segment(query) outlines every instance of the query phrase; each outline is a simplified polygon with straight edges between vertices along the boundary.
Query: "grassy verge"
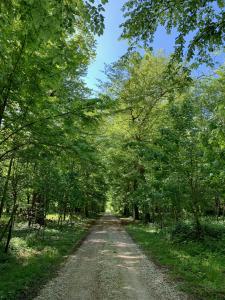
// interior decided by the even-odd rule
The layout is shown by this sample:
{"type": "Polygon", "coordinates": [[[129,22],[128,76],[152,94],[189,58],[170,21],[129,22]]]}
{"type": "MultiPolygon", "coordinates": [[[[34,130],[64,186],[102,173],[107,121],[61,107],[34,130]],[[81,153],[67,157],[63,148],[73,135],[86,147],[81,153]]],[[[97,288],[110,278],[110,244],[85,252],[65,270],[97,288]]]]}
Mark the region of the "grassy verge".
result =
{"type": "Polygon", "coordinates": [[[56,222],[52,218],[44,232],[39,233],[34,229],[29,229],[22,223],[17,225],[14,231],[13,237],[11,242],[10,253],[6,255],[2,253],[2,249],[0,249],[0,299],[31,299],[37,292],[44,283],[55,275],[60,263],[64,261],[67,255],[71,253],[88,232],[89,224],[88,220],[78,220],[75,225],[66,225],[58,226],[56,222]]]}
{"type": "Polygon", "coordinates": [[[200,241],[187,240],[178,241],[171,238],[170,230],[161,230],[157,229],[153,226],[137,224],[131,224],[126,226],[127,230],[132,237],[157,264],[167,267],[171,277],[179,282],[180,289],[192,295],[194,299],[206,299],[217,300],[225,299],[225,238],[221,237],[219,241],[212,237],[208,237],[200,241]]]}

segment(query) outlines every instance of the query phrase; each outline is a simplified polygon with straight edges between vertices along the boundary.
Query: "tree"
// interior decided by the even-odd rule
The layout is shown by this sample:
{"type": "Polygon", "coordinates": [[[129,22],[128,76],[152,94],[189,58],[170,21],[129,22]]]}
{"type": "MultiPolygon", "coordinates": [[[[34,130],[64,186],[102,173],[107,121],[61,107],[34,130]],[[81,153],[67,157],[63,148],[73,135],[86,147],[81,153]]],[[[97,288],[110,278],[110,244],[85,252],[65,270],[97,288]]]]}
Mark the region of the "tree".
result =
{"type": "MultiPolygon", "coordinates": [[[[165,117],[164,111],[171,100],[184,89],[185,85],[188,81],[187,75],[180,70],[178,66],[174,68],[174,75],[173,82],[166,71],[168,64],[167,58],[161,56],[155,57],[148,52],[142,57],[136,53],[131,55],[128,60],[121,60],[114,66],[113,71],[109,73],[110,82],[106,83],[106,90],[110,92],[110,96],[115,91],[112,101],[116,107],[117,114],[109,118],[106,122],[110,128],[107,127],[112,140],[117,142],[115,146],[106,151],[107,158],[110,152],[112,156],[112,163],[108,163],[111,191],[112,197],[118,199],[116,207],[120,203],[123,205],[122,210],[127,211],[133,211],[134,217],[138,219],[141,211],[149,220],[149,214],[150,206],[148,193],[153,195],[152,177],[149,173],[149,166],[147,153],[149,153],[154,137],[158,135],[157,131],[165,117]]],[[[161,211],[158,204],[158,214],[161,215],[161,211]]],[[[155,198],[158,197],[155,192],[155,198]]]]}
{"type": "Polygon", "coordinates": [[[97,148],[89,135],[97,130],[98,122],[98,115],[97,111],[101,106],[99,99],[90,99],[91,95],[83,80],[88,65],[94,54],[94,34],[101,34],[104,27],[104,19],[101,13],[104,9],[102,4],[97,4],[92,1],[62,1],[52,0],[34,1],[27,0],[23,1],[2,1],[0,5],[1,12],[0,63],[1,76],[0,82],[0,169],[2,197],[0,199],[0,215],[4,212],[11,214],[10,221],[0,235],[2,240],[8,234],[8,239],[6,243],[6,251],[8,248],[15,216],[24,215],[30,224],[37,223],[41,226],[45,225],[46,216],[49,211],[53,210],[72,217],[78,207],[82,212],[88,201],[90,213],[96,212],[104,208],[104,191],[100,198],[98,183],[104,185],[104,180],[99,173],[100,163],[97,164],[97,148]],[[92,189],[84,198],[86,189],[88,181],[92,189]],[[99,206],[91,203],[96,202],[99,196],[99,206]],[[89,174],[84,175],[86,169],[90,169],[89,174]]]}
{"type": "Polygon", "coordinates": [[[197,63],[207,63],[212,62],[211,53],[224,45],[225,33],[225,10],[224,12],[225,2],[222,0],[196,1],[191,0],[179,1],[174,0],[170,1],[166,0],[161,1],[137,0],[128,0],[123,7],[125,21],[121,26],[123,29],[122,38],[127,39],[135,43],[142,43],[146,46],[151,46],[158,26],[164,26],[169,35],[174,28],[177,32],[175,44],[174,58],[181,62],[184,59],[188,61],[195,59],[197,63]]]}
{"type": "Polygon", "coordinates": [[[218,78],[211,77],[204,80],[191,80],[176,64],[172,67],[174,71],[173,79],[167,71],[169,61],[164,57],[155,57],[148,52],[142,57],[138,54],[132,54],[128,60],[121,60],[109,69],[109,80],[103,90],[111,96],[111,108],[105,119],[102,131],[109,137],[103,140],[104,160],[106,167],[109,190],[108,195],[115,209],[126,216],[132,215],[136,218],[157,223],[162,227],[167,224],[176,223],[183,218],[192,219],[196,236],[201,237],[203,233],[201,217],[211,214],[219,216],[224,212],[224,112],[224,72],[223,68],[218,71],[218,78]]]}

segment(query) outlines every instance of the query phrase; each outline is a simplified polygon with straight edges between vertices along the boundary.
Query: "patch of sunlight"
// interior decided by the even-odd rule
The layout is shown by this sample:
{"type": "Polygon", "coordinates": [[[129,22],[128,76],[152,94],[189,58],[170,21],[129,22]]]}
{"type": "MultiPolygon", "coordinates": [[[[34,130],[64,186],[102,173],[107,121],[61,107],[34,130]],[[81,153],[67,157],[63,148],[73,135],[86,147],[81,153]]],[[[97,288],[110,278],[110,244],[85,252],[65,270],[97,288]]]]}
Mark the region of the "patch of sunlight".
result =
{"type": "Polygon", "coordinates": [[[47,219],[52,220],[58,220],[58,214],[56,213],[54,214],[53,212],[52,214],[48,214],[47,217],[47,219]]]}
{"type": "MultiPolygon", "coordinates": [[[[58,213],[50,213],[52,214],[47,214],[46,219],[54,221],[58,221],[59,215],[58,213]]],[[[69,220],[69,216],[68,215],[65,217],[65,221],[69,220]]]]}
{"type": "Polygon", "coordinates": [[[8,222],[9,218],[9,216],[3,215],[2,214],[1,221],[4,222],[8,222]]]}
{"type": "Polygon", "coordinates": [[[202,262],[202,266],[209,268],[212,272],[220,272],[221,270],[221,265],[212,261],[208,259],[206,259],[202,262]]]}
{"type": "Polygon", "coordinates": [[[221,283],[221,275],[223,278],[223,272],[220,265],[214,262],[210,261],[204,261],[201,266],[205,268],[203,269],[207,275],[208,280],[210,280],[212,282],[218,281],[218,279],[221,283]]]}
{"type": "Polygon", "coordinates": [[[214,256],[212,255],[213,256],[209,256],[202,261],[202,265],[206,267],[212,267],[219,271],[221,267],[221,265],[219,263],[215,262],[214,256]]]}
{"type": "Polygon", "coordinates": [[[130,286],[124,286],[123,289],[134,291],[133,290],[135,291],[135,288],[130,286]]]}
{"type": "Polygon", "coordinates": [[[26,249],[28,247],[27,244],[26,240],[22,239],[24,238],[15,237],[11,239],[11,244],[13,248],[13,249],[17,251],[17,250],[26,249]]]}
{"type": "Polygon", "coordinates": [[[145,228],[145,231],[149,233],[154,233],[158,232],[158,230],[155,226],[149,225],[149,226],[145,228]]]}
{"type": "Polygon", "coordinates": [[[28,264],[28,259],[31,258],[40,254],[40,251],[34,250],[36,249],[28,248],[26,249],[23,250],[25,251],[20,251],[18,255],[20,259],[22,259],[24,261],[24,265],[28,264]]]}
{"type": "Polygon", "coordinates": [[[42,250],[43,254],[46,254],[52,257],[57,256],[59,253],[58,249],[54,247],[48,246],[46,246],[43,250],[43,252],[42,250]]]}
{"type": "Polygon", "coordinates": [[[205,267],[209,267],[211,264],[211,262],[207,259],[203,261],[202,265],[205,267]]]}
{"type": "Polygon", "coordinates": [[[129,255],[120,255],[122,254],[116,256],[116,257],[127,260],[139,260],[145,257],[142,255],[135,256],[129,255]]]}
{"type": "Polygon", "coordinates": [[[29,229],[28,224],[27,222],[17,222],[14,227],[16,230],[23,230],[26,229],[24,230],[29,229]]]}
{"type": "Polygon", "coordinates": [[[54,234],[58,233],[61,231],[59,229],[47,228],[45,229],[45,233],[49,233],[54,234]]]}
{"type": "Polygon", "coordinates": [[[107,201],[105,211],[107,213],[113,213],[114,211],[114,209],[112,205],[112,201],[108,200],[110,201],[107,201]]]}
{"type": "Polygon", "coordinates": [[[13,251],[17,253],[18,258],[25,260],[33,256],[38,254],[39,253],[38,251],[33,249],[28,246],[26,240],[23,239],[18,237],[13,237],[11,241],[11,247],[13,250],[13,251]]]}
{"type": "Polygon", "coordinates": [[[208,266],[204,268],[205,272],[207,275],[208,282],[209,281],[214,282],[219,281],[221,285],[221,280],[224,281],[224,275],[222,271],[221,266],[217,264],[209,264],[208,266]]]}
{"type": "Polygon", "coordinates": [[[171,253],[175,256],[182,260],[186,260],[194,258],[190,256],[192,255],[188,255],[184,253],[180,252],[176,250],[170,250],[171,253]]]}

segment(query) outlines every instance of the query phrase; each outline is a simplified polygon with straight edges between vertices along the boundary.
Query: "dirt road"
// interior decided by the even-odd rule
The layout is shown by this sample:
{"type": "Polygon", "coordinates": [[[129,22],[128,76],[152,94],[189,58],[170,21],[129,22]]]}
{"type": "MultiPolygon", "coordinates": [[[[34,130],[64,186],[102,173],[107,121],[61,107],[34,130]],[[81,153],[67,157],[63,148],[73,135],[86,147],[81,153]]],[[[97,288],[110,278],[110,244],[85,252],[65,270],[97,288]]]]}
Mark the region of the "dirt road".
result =
{"type": "Polygon", "coordinates": [[[173,286],[167,282],[164,274],[155,266],[153,262],[149,261],[136,244],[132,240],[120,224],[118,219],[112,216],[105,216],[100,219],[79,249],[69,258],[57,277],[46,285],[36,300],[50,299],[71,300],[106,300],[110,299],[119,300],[133,299],[148,300],[187,299],[185,296],[177,292],[173,286]]]}

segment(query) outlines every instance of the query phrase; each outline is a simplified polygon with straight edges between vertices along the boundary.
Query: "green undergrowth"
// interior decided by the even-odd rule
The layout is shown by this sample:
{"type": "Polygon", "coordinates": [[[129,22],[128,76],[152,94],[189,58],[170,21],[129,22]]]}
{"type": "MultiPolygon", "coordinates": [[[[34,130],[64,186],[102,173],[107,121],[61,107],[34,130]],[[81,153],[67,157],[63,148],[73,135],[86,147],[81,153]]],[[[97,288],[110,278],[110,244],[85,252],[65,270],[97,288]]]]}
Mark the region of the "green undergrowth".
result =
{"type": "Polygon", "coordinates": [[[156,263],[161,266],[166,267],[171,278],[176,280],[180,289],[193,296],[193,299],[204,299],[217,300],[225,299],[225,226],[213,224],[203,226],[203,235],[198,239],[191,224],[179,224],[174,228],[169,228],[161,230],[152,225],[134,224],[130,224],[125,227],[132,237],[156,263]]]}
{"type": "Polygon", "coordinates": [[[9,254],[4,254],[2,247],[0,250],[0,299],[32,299],[36,294],[39,289],[46,281],[54,276],[59,266],[74,249],[85,236],[89,228],[90,220],[78,220],[73,224],[64,224],[59,226],[56,221],[54,219],[49,220],[47,228],[43,231],[38,232],[38,229],[30,229],[23,223],[17,224],[11,241],[9,254]]]}

